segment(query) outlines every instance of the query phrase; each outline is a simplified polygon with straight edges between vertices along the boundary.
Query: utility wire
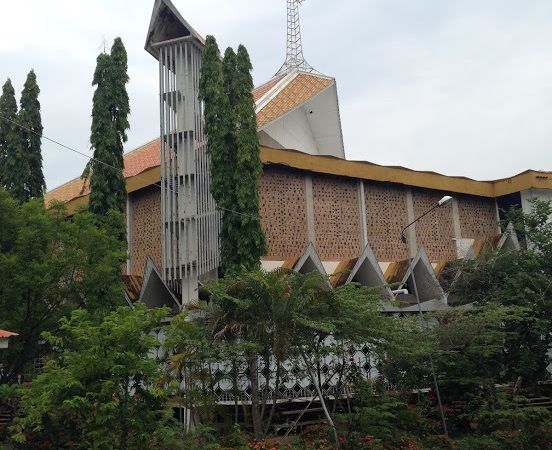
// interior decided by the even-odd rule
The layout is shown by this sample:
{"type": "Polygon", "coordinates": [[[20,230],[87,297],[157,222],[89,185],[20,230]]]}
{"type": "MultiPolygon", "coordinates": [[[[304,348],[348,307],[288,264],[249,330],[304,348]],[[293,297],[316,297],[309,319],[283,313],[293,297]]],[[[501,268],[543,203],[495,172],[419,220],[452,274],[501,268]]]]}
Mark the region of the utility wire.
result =
{"type": "MultiPolygon", "coordinates": [[[[4,116],[0,114],[0,118],[16,126],[40,137],[61,147],[84,157],[91,161],[99,163],[114,170],[118,172],[122,172],[123,170],[117,167],[111,165],[105,162],[95,158],[87,154],[62,143],[54,139],[50,138],[27,127],[14,120],[4,116]]],[[[219,207],[217,204],[216,209],[238,215],[255,219],[257,217],[252,215],[243,213],[225,208],[219,207]]],[[[173,193],[178,194],[176,191],[167,186],[166,189],[173,193]]],[[[157,183],[153,183],[153,185],[162,189],[163,189],[162,185],[157,183]]]]}

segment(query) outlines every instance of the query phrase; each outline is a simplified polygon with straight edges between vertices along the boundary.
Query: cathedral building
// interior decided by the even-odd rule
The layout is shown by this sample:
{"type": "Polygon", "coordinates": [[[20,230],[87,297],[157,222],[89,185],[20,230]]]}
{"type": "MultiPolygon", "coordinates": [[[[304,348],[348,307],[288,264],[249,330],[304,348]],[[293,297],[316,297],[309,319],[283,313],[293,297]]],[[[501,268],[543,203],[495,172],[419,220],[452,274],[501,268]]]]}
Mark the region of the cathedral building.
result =
{"type": "MultiPolygon", "coordinates": [[[[341,126],[336,79],[318,73],[304,60],[301,46],[298,9],[301,1],[288,1],[288,47],[286,62],[273,78],[254,90],[263,174],[260,180],[260,214],[269,250],[262,260],[262,267],[269,270],[284,266],[301,272],[315,270],[327,275],[333,285],[355,282],[380,288],[383,295],[392,300],[396,295],[387,285],[409,287],[410,271],[415,271],[421,298],[427,309],[447,308],[450,302],[439,283],[440,273],[448,262],[461,258],[473,258],[486,246],[515,248],[519,246],[515,234],[499,228],[500,211],[515,205],[529,211],[531,197],[552,199],[552,173],[527,171],[506,179],[483,181],[346,159],[341,126]],[[431,208],[446,194],[453,200],[431,212],[407,230],[405,243],[400,239],[403,228],[431,208]]],[[[182,16],[169,0],[156,0],[146,41],[146,50],[159,61],[161,136],[126,154],[124,170],[128,195],[126,214],[129,254],[126,269],[126,293],[129,301],[141,299],[152,305],[169,304],[176,310],[199,297],[202,282],[217,275],[220,212],[209,193],[209,166],[203,130],[202,106],[197,97],[203,38],[182,16]]],[[[86,204],[89,193],[82,190],[82,180],[76,179],[48,192],[45,201],[63,200],[71,213],[86,204]]],[[[408,311],[408,301],[402,309],[408,311]]]]}

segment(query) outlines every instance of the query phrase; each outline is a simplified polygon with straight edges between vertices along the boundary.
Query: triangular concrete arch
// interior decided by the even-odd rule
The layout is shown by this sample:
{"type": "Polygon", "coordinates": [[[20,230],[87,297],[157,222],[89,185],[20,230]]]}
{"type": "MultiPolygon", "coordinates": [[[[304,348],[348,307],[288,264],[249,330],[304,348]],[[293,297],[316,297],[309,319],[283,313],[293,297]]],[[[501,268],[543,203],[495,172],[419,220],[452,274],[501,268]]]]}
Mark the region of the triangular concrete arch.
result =
{"type": "Polygon", "coordinates": [[[368,243],[357,260],[348,277],[345,283],[351,283],[355,282],[368,287],[378,288],[379,293],[383,296],[389,299],[393,299],[394,297],[385,279],[384,275],[372,250],[368,243]]]}
{"type": "Polygon", "coordinates": [[[310,242],[302,255],[295,263],[293,267],[293,270],[300,273],[305,274],[316,271],[325,277],[328,277],[327,273],[317,252],[313,244],[310,242]]]}
{"type": "Polygon", "coordinates": [[[144,275],[139,299],[149,307],[153,308],[164,307],[170,307],[173,313],[179,312],[182,308],[182,306],[172,291],[167,285],[162,278],[160,272],[151,258],[148,257],[147,263],[144,275]]]}
{"type": "MultiPolygon", "coordinates": [[[[442,300],[442,302],[446,302],[444,291],[441,286],[435,275],[434,270],[424,249],[420,248],[412,262],[415,281],[421,303],[432,300],[442,300]]],[[[402,287],[407,287],[409,294],[407,296],[410,302],[415,302],[415,292],[410,265],[408,260],[393,263],[389,266],[385,274],[386,281],[390,284],[397,283],[402,287]]],[[[401,300],[400,295],[396,299],[401,300]]]]}
{"type": "Polygon", "coordinates": [[[521,247],[514,227],[512,223],[509,223],[506,228],[499,241],[497,245],[497,250],[515,251],[519,251],[521,247]]]}
{"type": "Polygon", "coordinates": [[[521,247],[514,228],[513,224],[509,222],[503,234],[490,237],[482,237],[475,240],[469,249],[464,259],[468,260],[472,260],[476,258],[484,251],[495,250],[515,251],[519,251],[521,247]]]}

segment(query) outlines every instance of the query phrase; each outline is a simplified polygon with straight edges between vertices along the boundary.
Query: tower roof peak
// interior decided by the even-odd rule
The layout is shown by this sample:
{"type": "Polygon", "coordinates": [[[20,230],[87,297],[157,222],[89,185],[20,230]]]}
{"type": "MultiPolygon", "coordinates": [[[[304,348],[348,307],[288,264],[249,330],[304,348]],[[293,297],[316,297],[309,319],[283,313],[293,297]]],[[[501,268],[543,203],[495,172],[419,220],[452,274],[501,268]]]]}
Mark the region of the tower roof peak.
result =
{"type": "Polygon", "coordinates": [[[200,44],[204,44],[204,39],[183,17],[170,0],[155,0],[148,30],[145,49],[157,59],[159,56],[159,44],[175,39],[184,38],[189,36],[197,40],[200,44]]]}

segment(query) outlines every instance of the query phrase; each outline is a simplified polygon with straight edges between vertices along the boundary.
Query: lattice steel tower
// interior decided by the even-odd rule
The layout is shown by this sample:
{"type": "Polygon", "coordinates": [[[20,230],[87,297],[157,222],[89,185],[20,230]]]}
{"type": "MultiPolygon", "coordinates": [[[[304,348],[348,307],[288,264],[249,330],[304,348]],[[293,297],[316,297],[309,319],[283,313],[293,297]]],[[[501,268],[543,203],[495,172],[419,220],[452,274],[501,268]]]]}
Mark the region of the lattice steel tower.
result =
{"type": "Polygon", "coordinates": [[[289,72],[294,69],[309,73],[318,72],[308,64],[305,59],[303,53],[299,11],[299,6],[306,0],[287,0],[287,37],[286,58],[284,63],[275,76],[289,72]]]}

